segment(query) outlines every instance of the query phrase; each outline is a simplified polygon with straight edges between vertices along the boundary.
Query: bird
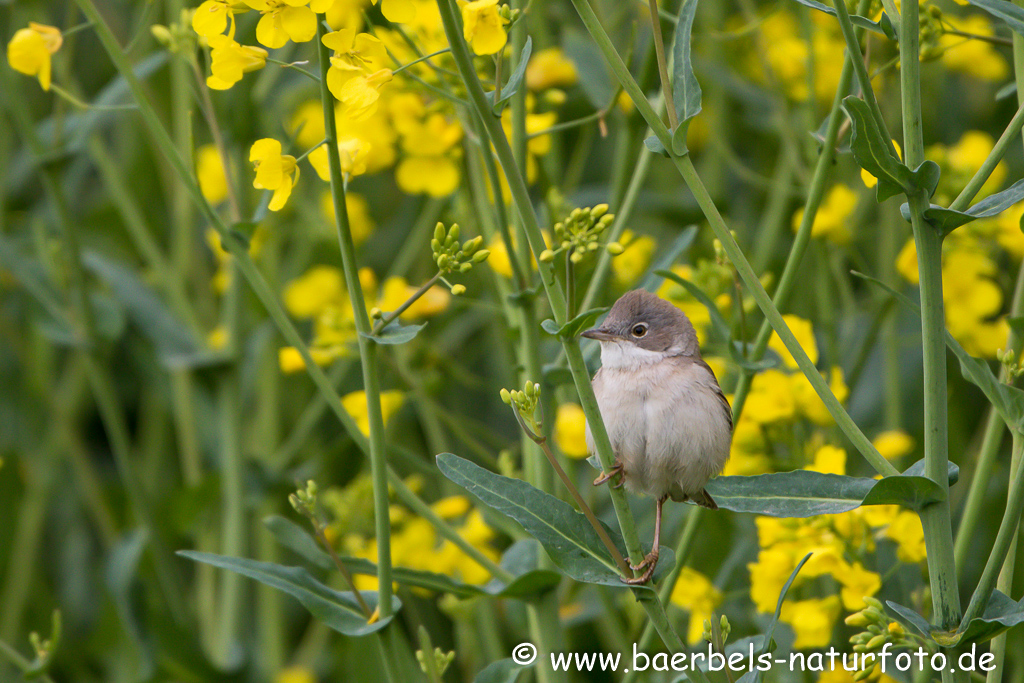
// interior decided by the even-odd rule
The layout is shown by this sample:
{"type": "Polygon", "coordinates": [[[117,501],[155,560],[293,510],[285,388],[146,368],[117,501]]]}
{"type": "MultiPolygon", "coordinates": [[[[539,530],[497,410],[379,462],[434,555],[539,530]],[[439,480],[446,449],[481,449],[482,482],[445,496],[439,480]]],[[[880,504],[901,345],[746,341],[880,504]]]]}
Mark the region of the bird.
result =
{"type": "MultiPolygon", "coordinates": [[[[648,495],[657,500],[653,548],[633,570],[647,569],[639,577],[623,578],[624,583],[637,585],[649,582],[658,560],[663,505],[668,498],[680,502],[688,500],[711,511],[719,507],[704,488],[710,479],[721,472],[729,456],[733,425],[732,410],[711,368],[702,358],[694,326],[681,309],[656,295],[643,290],[628,291],[615,302],[601,326],[583,331],[581,336],[600,342],[601,366],[591,382],[615,457],[615,466],[594,480],[595,487],[618,477],[614,487],[648,495]]],[[[594,439],[588,422],[585,433],[588,452],[595,453],[594,439]]]]}

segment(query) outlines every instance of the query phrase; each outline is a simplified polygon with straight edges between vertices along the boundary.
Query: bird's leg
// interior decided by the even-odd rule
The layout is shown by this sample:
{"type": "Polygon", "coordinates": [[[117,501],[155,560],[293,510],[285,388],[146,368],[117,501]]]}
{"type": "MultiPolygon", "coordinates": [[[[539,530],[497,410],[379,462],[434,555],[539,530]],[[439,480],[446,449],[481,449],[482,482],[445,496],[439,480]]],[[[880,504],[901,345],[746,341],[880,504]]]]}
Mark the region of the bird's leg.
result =
{"type": "Polygon", "coordinates": [[[647,583],[653,575],[659,558],[660,539],[662,515],[662,508],[664,503],[668,496],[666,495],[659,499],[656,504],[655,530],[652,550],[644,558],[638,565],[634,565],[630,564],[630,568],[637,571],[646,567],[646,571],[641,576],[628,579],[622,579],[625,584],[636,585],[647,583]]]}
{"type": "Polygon", "coordinates": [[[620,477],[617,483],[612,484],[613,488],[621,488],[625,479],[624,474],[623,465],[620,461],[616,461],[610,472],[601,472],[603,473],[592,482],[595,487],[603,484],[617,476],[620,477]]]}

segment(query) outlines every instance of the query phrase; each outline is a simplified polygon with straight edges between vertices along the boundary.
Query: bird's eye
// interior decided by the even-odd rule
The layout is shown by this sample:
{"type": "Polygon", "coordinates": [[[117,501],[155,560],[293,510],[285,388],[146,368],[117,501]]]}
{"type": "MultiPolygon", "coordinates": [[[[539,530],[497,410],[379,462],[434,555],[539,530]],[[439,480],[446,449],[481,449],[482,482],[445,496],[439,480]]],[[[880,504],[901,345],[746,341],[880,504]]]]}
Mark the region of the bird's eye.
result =
{"type": "Polygon", "coordinates": [[[646,335],[648,327],[645,323],[641,323],[636,325],[632,328],[632,332],[633,336],[638,337],[642,337],[646,335]]]}

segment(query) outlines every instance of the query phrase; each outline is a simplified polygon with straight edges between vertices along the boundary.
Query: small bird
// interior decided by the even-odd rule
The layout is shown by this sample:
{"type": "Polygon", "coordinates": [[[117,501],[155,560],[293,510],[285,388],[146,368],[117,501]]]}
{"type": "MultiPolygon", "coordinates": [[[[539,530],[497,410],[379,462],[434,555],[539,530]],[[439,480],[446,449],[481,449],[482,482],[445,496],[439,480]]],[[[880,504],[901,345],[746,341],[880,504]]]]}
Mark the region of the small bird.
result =
{"type": "MultiPolygon", "coordinates": [[[[658,560],[663,503],[668,499],[693,502],[712,511],[718,506],[704,488],[708,481],[722,470],[729,455],[732,430],[732,411],[711,368],[702,360],[695,330],[686,315],[677,307],[654,294],[636,289],[618,298],[601,326],[584,331],[581,336],[601,342],[601,368],[591,381],[616,459],[614,468],[595,479],[595,487],[617,477],[616,489],[624,484],[629,491],[648,494],[657,500],[653,549],[637,566],[630,565],[635,572],[647,567],[642,576],[623,580],[631,585],[649,582],[658,560]]],[[[589,423],[586,429],[586,441],[589,452],[596,452],[589,423]]]]}

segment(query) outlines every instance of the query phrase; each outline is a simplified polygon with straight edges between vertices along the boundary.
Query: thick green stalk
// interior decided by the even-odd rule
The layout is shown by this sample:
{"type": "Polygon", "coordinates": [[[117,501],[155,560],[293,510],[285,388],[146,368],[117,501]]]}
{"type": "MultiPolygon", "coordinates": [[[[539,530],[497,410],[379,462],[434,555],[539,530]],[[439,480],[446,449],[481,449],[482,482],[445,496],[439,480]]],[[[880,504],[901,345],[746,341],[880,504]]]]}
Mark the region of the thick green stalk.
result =
{"type": "MultiPolygon", "coordinates": [[[[922,334],[924,373],[924,422],[925,474],[948,492],[948,419],[945,332],[941,264],[942,235],[923,220],[923,211],[929,205],[926,190],[918,189],[908,196],[912,228],[917,249],[922,317],[922,334]]],[[[949,501],[928,505],[920,512],[925,538],[933,608],[933,619],[940,627],[952,629],[960,622],[960,601],[954,560],[949,501]]],[[[920,81],[918,4],[911,2],[902,4],[900,43],[904,149],[906,164],[916,169],[924,160],[920,81]]],[[[952,680],[952,673],[943,671],[943,680],[952,680]]]]}
{"type": "Polygon", "coordinates": [[[981,577],[964,614],[960,630],[965,630],[972,619],[981,615],[988,603],[1004,563],[1008,563],[1012,573],[1013,561],[1008,555],[1011,546],[1016,540],[1018,526],[1024,507],[1024,467],[1020,467],[1021,450],[1024,445],[1024,436],[1017,432],[1013,432],[1013,451],[1011,467],[1012,477],[1005,509],[994,543],[981,577]]]}
{"type": "MultiPolygon", "coordinates": [[[[1011,595],[1016,562],[1017,548],[1019,537],[1018,523],[1014,523],[1014,532],[995,587],[1006,595],[1011,595]]],[[[993,663],[995,667],[988,675],[988,683],[998,683],[1002,676],[1006,651],[1006,632],[995,637],[989,647],[994,656],[993,663]]],[[[1015,433],[1013,451],[1010,470],[1010,481],[1016,481],[1022,468],[1021,457],[1024,444],[1019,433],[1015,433]]],[[[1011,490],[1009,496],[1015,492],[1011,490]]]]}
{"type": "MultiPolygon", "coordinates": [[[[218,439],[221,482],[221,526],[220,549],[221,554],[234,557],[244,557],[247,551],[248,527],[245,521],[245,512],[242,447],[240,441],[238,381],[233,372],[227,371],[219,379],[217,390],[217,403],[219,432],[218,439]]],[[[233,572],[221,573],[220,591],[217,614],[217,626],[214,655],[222,666],[230,665],[231,655],[238,635],[245,588],[242,576],[233,572]]]]}
{"type": "Polygon", "coordinates": [[[323,105],[332,197],[335,208],[335,220],[346,283],[355,319],[369,421],[371,474],[373,480],[375,531],[377,546],[378,609],[383,619],[392,616],[391,546],[386,451],[384,436],[384,425],[380,400],[380,392],[377,344],[369,336],[372,331],[367,313],[355,255],[355,248],[346,209],[344,179],[341,166],[335,110],[335,101],[327,86],[327,74],[330,67],[329,49],[321,42],[327,31],[323,17],[318,17],[317,43],[321,78],[321,99],[323,105]]]}
{"type": "MultiPolygon", "coordinates": [[[[690,189],[737,273],[788,350],[845,435],[877,471],[885,475],[898,474],[897,470],[882,456],[858,427],[834,395],[824,379],[814,366],[764,289],[697,174],[689,155],[681,157],[672,155],[672,161],[690,189]]],[[[671,134],[660,119],[631,74],[598,20],[588,0],[572,0],[584,24],[608,62],[614,74],[664,147],[671,150],[671,134]]]]}

